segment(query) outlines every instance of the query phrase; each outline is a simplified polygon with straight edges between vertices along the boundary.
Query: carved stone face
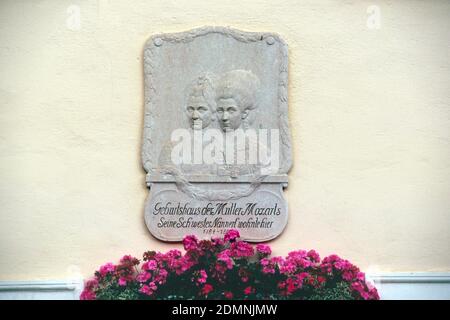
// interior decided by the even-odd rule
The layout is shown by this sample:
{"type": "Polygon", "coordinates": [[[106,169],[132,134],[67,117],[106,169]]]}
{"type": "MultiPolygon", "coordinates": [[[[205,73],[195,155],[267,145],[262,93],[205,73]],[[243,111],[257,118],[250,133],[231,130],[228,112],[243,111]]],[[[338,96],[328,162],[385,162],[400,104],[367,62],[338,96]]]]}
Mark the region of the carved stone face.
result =
{"type": "Polygon", "coordinates": [[[190,96],[187,104],[186,109],[190,122],[192,129],[203,129],[209,126],[212,120],[212,113],[208,104],[204,97],[200,96],[190,96]]]}
{"type": "Polygon", "coordinates": [[[242,121],[246,116],[247,112],[242,110],[241,108],[233,98],[222,98],[217,101],[217,109],[216,109],[219,122],[222,129],[224,131],[237,130],[241,125],[242,121]]]}

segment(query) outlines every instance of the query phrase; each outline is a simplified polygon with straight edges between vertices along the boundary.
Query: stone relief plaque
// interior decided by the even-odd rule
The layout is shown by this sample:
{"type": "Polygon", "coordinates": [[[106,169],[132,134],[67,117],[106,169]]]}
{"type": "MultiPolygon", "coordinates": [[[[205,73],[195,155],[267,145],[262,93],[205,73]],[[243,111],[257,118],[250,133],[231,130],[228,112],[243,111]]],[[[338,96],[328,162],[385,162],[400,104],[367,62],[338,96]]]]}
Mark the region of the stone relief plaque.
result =
{"type": "Polygon", "coordinates": [[[145,96],[145,114],[142,151],[143,165],[147,173],[146,180],[149,191],[145,206],[145,221],[148,228],[155,237],[164,241],[180,241],[186,234],[194,234],[201,238],[220,236],[228,229],[238,229],[243,239],[255,242],[270,240],[278,236],[286,226],[288,215],[288,205],[282,193],[288,182],[288,172],[291,166],[291,148],[288,121],[287,86],[288,76],[287,45],[278,35],[269,33],[244,32],[234,29],[219,27],[207,27],[180,33],[155,35],[147,41],[144,52],[145,96]]]}

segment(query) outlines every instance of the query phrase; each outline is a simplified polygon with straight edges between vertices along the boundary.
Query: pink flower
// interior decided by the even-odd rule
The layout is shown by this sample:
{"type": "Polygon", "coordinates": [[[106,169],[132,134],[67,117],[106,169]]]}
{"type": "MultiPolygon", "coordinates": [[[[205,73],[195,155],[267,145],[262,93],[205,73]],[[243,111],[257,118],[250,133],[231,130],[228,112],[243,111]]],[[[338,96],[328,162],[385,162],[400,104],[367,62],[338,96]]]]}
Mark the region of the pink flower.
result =
{"type": "Polygon", "coordinates": [[[260,260],[260,263],[262,267],[262,272],[266,274],[273,274],[275,273],[275,269],[274,265],[269,259],[265,258],[264,258],[260,260]]]}
{"type": "Polygon", "coordinates": [[[214,288],[213,287],[211,284],[205,284],[202,289],[201,292],[204,296],[206,296],[211,292],[212,292],[214,288]]]}
{"type": "Polygon", "coordinates": [[[212,241],[212,245],[218,247],[223,246],[224,244],[224,243],[223,239],[222,239],[218,237],[214,237],[210,240],[212,241]]]}
{"type": "Polygon", "coordinates": [[[314,250],[309,250],[311,251],[308,251],[307,255],[310,259],[312,262],[319,263],[320,261],[320,257],[318,253],[314,250]]]}
{"type": "Polygon", "coordinates": [[[227,231],[224,237],[224,240],[230,242],[236,241],[235,240],[235,239],[240,237],[239,231],[235,229],[231,229],[227,231]]]}
{"type": "Polygon", "coordinates": [[[225,291],[224,293],[224,297],[227,299],[232,299],[233,297],[233,293],[229,291],[225,291]]]}
{"type": "Polygon", "coordinates": [[[125,280],[122,276],[120,279],[119,277],[118,284],[120,286],[126,286],[127,284],[126,278],[125,280]]]}
{"type": "Polygon", "coordinates": [[[296,285],[296,281],[293,279],[292,278],[288,278],[286,281],[286,287],[288,296],[289,295],[293,293],[297,288],[296,285]]]}
{"type": "Polygon", "coordinates": [[[379,300],[380,298],[377,290],[374,286],[374,288],[370,289],[369,294],[369,299],[374,300],[379,300]]]}
{"type": "Polygon", "coordinates": [[[306,251],[302,250],[297,250],[299,251],[293,251],[288,253],[288,256],[285,261],[297,267],[303,268],[302,269],[310,267],[313,264],[309,259],[306,251]]]}
{"type": "Polygon", "coordinates": [[[334,263],[334,267],[338,270],[346,270],[348,268],[347,263],[345,260],[339,260],[334,263]]]}
{"type": "Polygon", "coordinates": [[[233,267],[233,261],[230,256],[230,251],[227,249],[221,252],[217,255],[217,260],[225,263],[225,264],[228,269],[232,269],[233,267]]]}
{"type": "Polygon", "coordinates": [[[303,280],[309,278],[310,276],[310,274],[306,272],[302,272],[302,273],[296,275],[296,277],[299,283],[299,287],[303,286],[302,285],[303,280]]]}
{"type": "Polygon", "coordinates": [[[230,251],[231,256],[238,257],[249,257],[254,255],[254,250],[252,246],[248,243],[243,241],[236,241],[238,242],[233,242],[231,246],[231,253],[230,251]]]}
{"type": "Polygon", "coordinates": [[[99,272],[102,277],[106,276],[106,275],[114,272],[116,268],[115,265],[109,262],[104,265],[100,267],[99,272]]]}
{"type": "Polygon", "coordinates": [[[354,282],[351,284],[351,288],[357,292],[358,292],[361,297],[365,300],[368,300],[369,296],[369,294],[364,290],[364,286],[359,282],[354,282]]]}
{"type": "Polygon", "coordinates": [[[365,300],[379,300],[379,296],[377,291],[376,288],[368,288],[362,283],[358,281],[351,283],[351,288],[357,292],[360,296],[362,298],[365,300]]]}
{"type": "Polygon", "coordinates": [[[96,295],[95,290],[97,289],[98,285],[98,280],[96,279],[90,279],[92,280],[88,280],[85,284],[85,286],[80,296],[80,300],[92,300],[96,299],[96,295]]]}
{"type": "Polygon", "coordinates": [[[185,272],[190,269],[194,264],[195,266],[195,261],[191,260],[189,256],[186,255],[182,257],[175,261],[175,272],[179,275],[185,272]]]}
{"type": "Polygon", "coordinates": [[[196,236],[192,235],[187,235],[189,236],[185,236],[183,240],[183,245],[185,250],[194,250],[198,248],[198,240],[196,236]]]}
{"type": "Polygon", "coordinates": [[[262,244],[258,244],[257,246],[256,244],[256,249],[258,253],[264,256],[267,256],[271,254],[272,252],[270,246],[262,244]]]}
{"type": "Polygon", "coordinates": [[[280,266],[280,273],[285,274],[290,274],[294,273],[297,269],[297,268],[296,264],[293,261],[289,260],[285,260],[280,266]]]}
{"type": "Polygon", "coordinates": [[[197,280],[198,282],[203,284],[207,282],[206,281],[208,277],[206,271],[202,269],[201,271],[200,269],[199,275],[200,273],[200,277],[197,280]]]}
{"type": "Polygon", "coordinates": [[[334,263],[332,262],[340,261],[341,259],[340,257],[335,254],[333,254],[329,256],[325,258],[324,257],[324,261],[334,263]]]}
{"type": "Polygon", "coordinates": [[[254,292],[254,288],[250,286],[246,287],[244,290],[244,294],[249,295],[253,293],[254,292]]]}
{"type": "Polygon", "coordinates": [[[98,285],[99,284],[97,279],[91,279],[86,282],[85,287],[86,288],[90,290],[91,290],[95,289],[98,285]]]}
{"type": "Polygon", "coordinates": [[[84,289],[81,294],[80,296],[80,300],[95,300],[96,296],[96,294],[94,292],[84,289]]]}
{"type": "Polygon", "coordinates": [[[137,258],[133,257],[130,255],[125,255],[120,259],[120,263],[123,264],[131,264],[135,265],[139,264],[139,260],[137,258]]]}
{"type": "Polygon", "coordinates": [[[153,282],[151,282],[147,285],[143,285],[139,291],[144,294],[148,295],[148,296],[152,295],[157,288],[156,284],[153,282]]]}
{"type": "Polygon", "coordinates": [[[322,261],[322,265],[321,263],[320,267],[322,271],[323,272],[327,274],[331,274],[332,272],[332,265],[329,263],[323,263],[322,261]]]}
{"type": "Polygon", "coordinates": [[[355,277],[354,273],[350,271],[344,271],[342,275],[342,278],[348,282],[353,281],[351,280],[355,279],[355,277]]]}
{"type": "Polygon", "coordinates": [[[182,252],[180,250],[174,249],[172,249],[168,251],[164,256],[169,259],[174,259],[178,258],[182,256],[182,252]]]}
{"type": "Polygon", "coordinates": [[[277,288],[278,288],[280,292],[279,292],[281,296],[286,296],[288,295],[287,288],[286,290],[287,285],[286,281],[280,281],[277,286],[277,288]]]}
{"type": "Polygon", "coordinates": [[[140,292],[147,295],[152,295],[153,293],[153,292],[148,285],[145,285],[141,287],[139,291],[140,292]]]}
{"type": "Polygon", "coordinates": [[[275,256],[277,257],[272,257],[271,260],[273,263],[278,264],[282,264],[284,262],[284,258],[279,256],[275,256]]]}
{"type": "Polygon", "coordinates": [[[181,251],[174,249],[173,249],[164,254],[160,253],[159,253],[155,255],[155,260],[160,264],[164,263],[167,264],[168,269],[172,271],[173,271],[178,268],[179,268],[180,265],[179,261],[182,256],[182,255],[181,251]]]}
{"type": "Polygon", "coordinates": [[[166,279],[168,275],[168,271],[165,269],[161,269],[163,268],[159,269],[157,277],[160,280],[158,281],[164,280],[166,279]]]}
{"type": "Polygon", "coordinates": [[[361,281],[365,281],[365,274],[362,272],[358,272],[356,276],[356,279],[361,281]]]}
{"type": "Polygon", "coordinates": [[[144,272],[146,271],[143,272],[138,274],[137,279],[137,281],[143,283],[148,281],[152,276],[152,274],[148,272],[144,272]]]}
{"type": "Polygon", "coordinates": [[[146,262],[142,265],[142,270],[148,271],[152,271],[157,269],[157,265],[158,266],[156,261],[154,260],[150,260],[146,262]]]}

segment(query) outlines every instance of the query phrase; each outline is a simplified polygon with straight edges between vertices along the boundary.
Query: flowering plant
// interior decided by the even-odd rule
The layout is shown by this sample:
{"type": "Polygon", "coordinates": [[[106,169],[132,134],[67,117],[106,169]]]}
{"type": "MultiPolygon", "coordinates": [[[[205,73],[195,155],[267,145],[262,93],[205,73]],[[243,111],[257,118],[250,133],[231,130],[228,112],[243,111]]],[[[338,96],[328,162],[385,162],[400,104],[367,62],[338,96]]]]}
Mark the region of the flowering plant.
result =
{"type": "Polygon", "coordinates": [[[317,252],[300,250],[291,252],[285,257],[271,257],[271,248],[265,244],[252,245],[239,239],[239,231],[230,229],[223,238],[213,238],[209,240],[199,240],[194,236],[186,236],[183,241],[185,254],[178,250],[171,250],[165,253],[151,251],[144,253],[142,265],[138,259],[128,255],[124,256],[118,264],[107,263],[95,272],[95,277],[87,282],[80,298],[84,300],[97,299],[310,299],[331,299],[360,300],[379,299],[377,290],[365,281],[365,275],[355,266],[348,261],[340,258],[336,255],[331,255],[321,260],[317,252]]]}

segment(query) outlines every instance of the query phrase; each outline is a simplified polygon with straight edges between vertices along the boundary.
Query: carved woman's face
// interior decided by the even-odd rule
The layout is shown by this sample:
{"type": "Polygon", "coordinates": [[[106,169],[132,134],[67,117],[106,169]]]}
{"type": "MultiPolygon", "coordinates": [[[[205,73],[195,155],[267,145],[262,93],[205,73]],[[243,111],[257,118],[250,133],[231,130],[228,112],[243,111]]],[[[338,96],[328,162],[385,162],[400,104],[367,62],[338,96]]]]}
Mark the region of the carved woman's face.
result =
{"type": "Polygon", "coordinates": [[[212,118],[212,114],[209,106],[206,100],[201,96],[190,96],[186,108],[187,113],[190,120],[191,126],[194,129],[203,129],[209,126],[211,122],[212,118]]]}
{"type": "Polygon", "coordinates": [[[223,131],[227,131],[234,130],[238,129],[241,125],[242,121],[246,116],[246,112],[241,109],[241,108],[233,98],[222,98],[217,101],[217,114],[219,121],[221,127],[223,131]]]}

